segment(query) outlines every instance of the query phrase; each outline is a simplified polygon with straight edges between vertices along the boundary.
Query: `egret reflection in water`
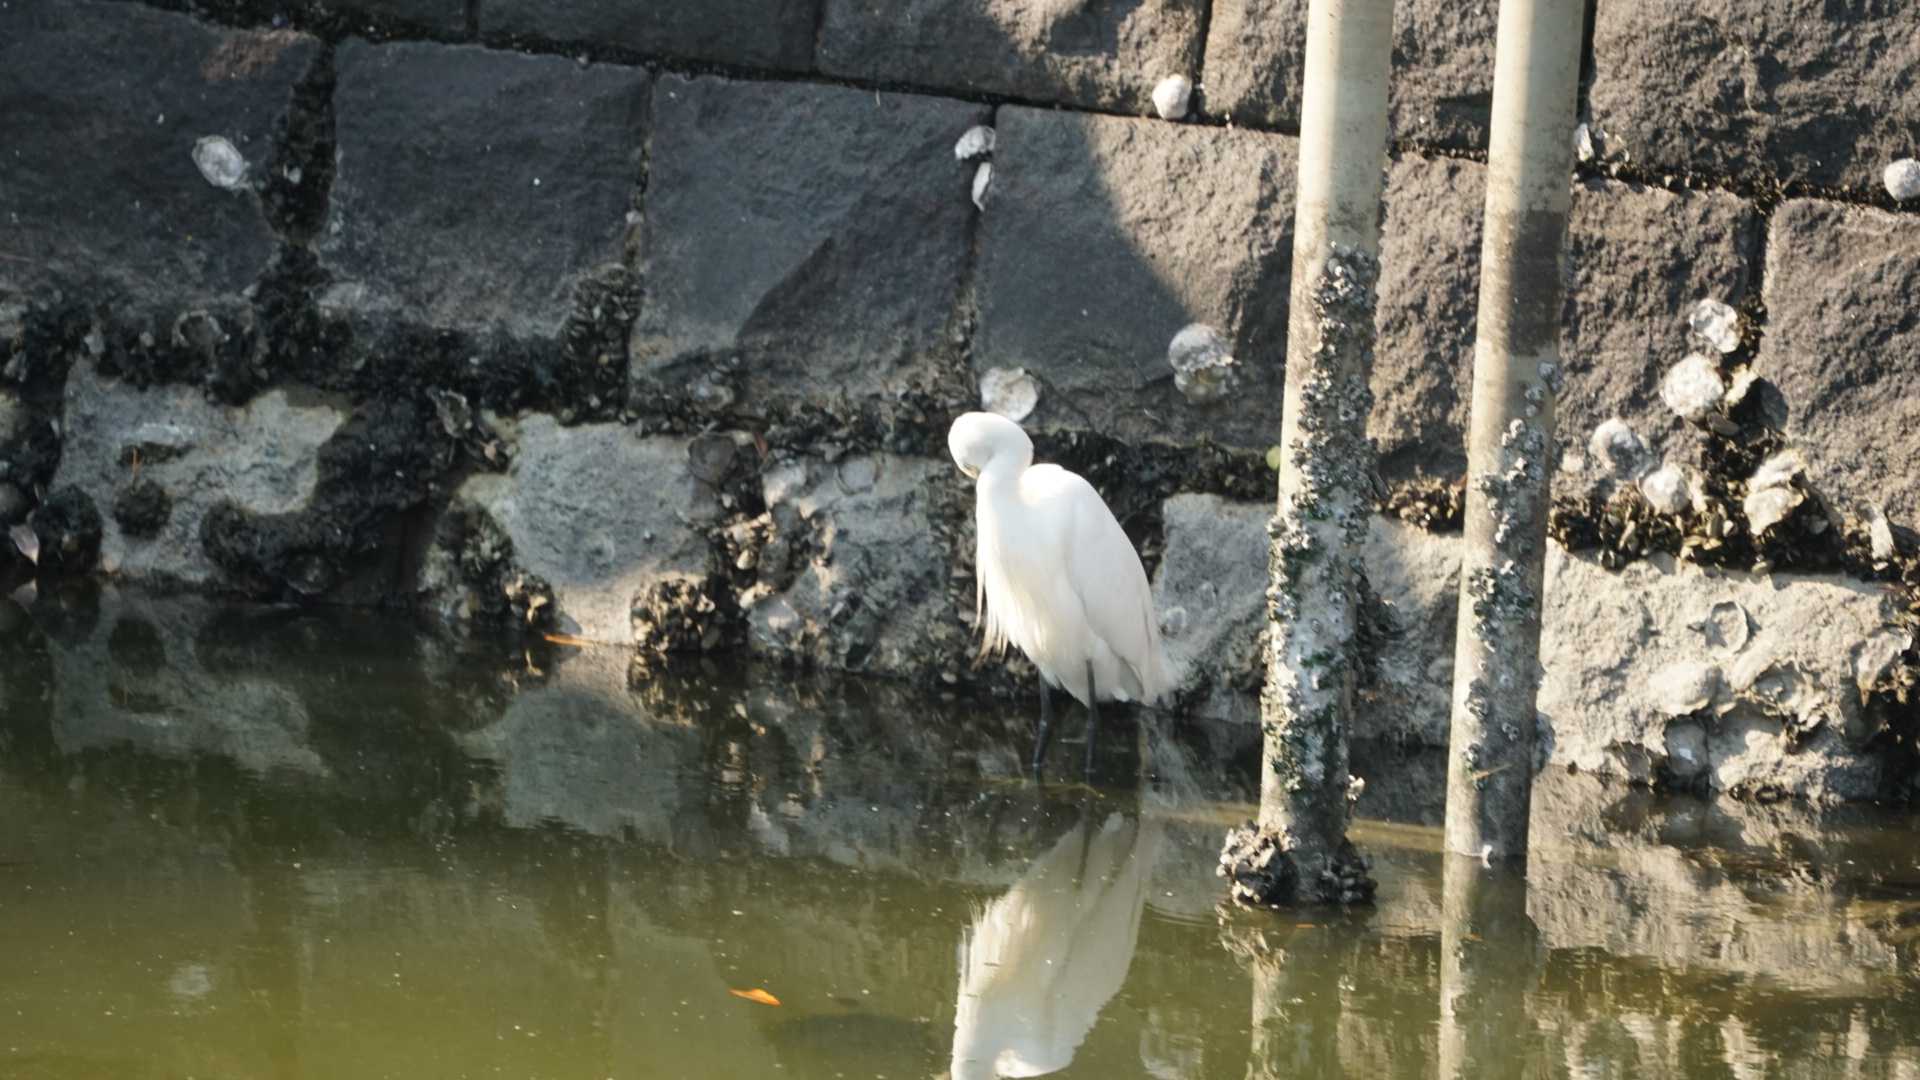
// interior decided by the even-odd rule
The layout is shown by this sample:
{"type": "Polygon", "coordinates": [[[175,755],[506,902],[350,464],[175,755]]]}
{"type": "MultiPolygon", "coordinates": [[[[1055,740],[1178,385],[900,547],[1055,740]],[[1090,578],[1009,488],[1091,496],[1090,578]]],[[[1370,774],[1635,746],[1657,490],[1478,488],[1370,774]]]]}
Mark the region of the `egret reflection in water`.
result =
{"type": "Polygon", "coordinates": [[[959,985],[951,1063],[952,1080],[1041,1076],[1068,1066],[1104,1007],[1122,986],[1135,952],[1149,878],[1158,855],[1163,827],[1156,815],[1110,813],[1096,827],[1094,814],[1084,811],[1081,820],[1044,853],[1008,891],[984,907],[964,935],[959,952],[959,985]]]}

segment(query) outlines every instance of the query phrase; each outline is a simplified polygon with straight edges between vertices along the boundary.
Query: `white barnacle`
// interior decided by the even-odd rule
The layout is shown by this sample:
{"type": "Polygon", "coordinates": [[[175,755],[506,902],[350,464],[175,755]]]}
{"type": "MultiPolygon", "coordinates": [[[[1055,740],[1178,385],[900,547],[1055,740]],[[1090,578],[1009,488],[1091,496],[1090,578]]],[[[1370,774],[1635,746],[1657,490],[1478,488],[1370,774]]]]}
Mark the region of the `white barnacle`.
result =
{"type": "Polygon", "coordinates": [[[977,125],[970,128],[959,138],[953,149],[955,160],[963,162],[986,157],[994,153],[996,142],[996,129],[986,125],[977,125]]]}
{"type": "Polygon", "coordinates": [[[984,211],[992,174],[992,163],[983,161],[976,170],[971,189],[971,199],[978,210],[984,211]]]}
{"type": "Polygon", "coordinates": [[[1174,74],[1160,81],[1152,92],[1152,102],[1158,115],[1165,120],[1180,120],[1188,114],[1193,86],[1190,80],[1183,75],[1174,74]]]}
{"type": "Polygon", "coordinates": [[[246,159],[228,139],[219,135],[206,135],[197,140],[192,151],[192,159],[205,180],[213,186],[227,190],[236,190],[243,186],[248,168],[246,159]]]}

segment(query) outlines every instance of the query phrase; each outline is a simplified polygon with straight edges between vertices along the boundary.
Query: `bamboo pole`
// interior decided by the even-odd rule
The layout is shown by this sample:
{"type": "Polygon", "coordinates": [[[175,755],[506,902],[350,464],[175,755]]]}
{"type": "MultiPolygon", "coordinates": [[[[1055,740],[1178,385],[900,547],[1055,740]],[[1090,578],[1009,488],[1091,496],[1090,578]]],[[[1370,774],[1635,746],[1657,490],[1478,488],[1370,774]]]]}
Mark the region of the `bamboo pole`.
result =
{"type": "Polygon", "coordinates": [[[1264,734],[1261,807],[1258,822],[1229,834],[1220,871],[1233,880],[1232,895],[1246,904],[1365,900],[1374,890],[1363,861],[1345,836],[1350,812],[1348,742],[1353,704],[1355,632],[1361,549],[1370,526],[1373,462],[1364,427],[1372,404],[1370,391],[1393,10],[1392,0],[1313,0],[1309,6],[1277,509],[1270,526],[1269,631],[1262,708],[1264,734]]]}
{"type": "Polygon", "coordinates": [[[1468,457],[1469,477],[1453,689],[1445,837],[1449,851],[1489,858],[1514,858],[1526,852],[1535,741],[1540,613],[1556,397],[1563,381],[1559,351],[1563,252],[1570,198],[1573,130],[1585,3],[1581,0],[1502,0],[1499,15],[1468,457]]]}

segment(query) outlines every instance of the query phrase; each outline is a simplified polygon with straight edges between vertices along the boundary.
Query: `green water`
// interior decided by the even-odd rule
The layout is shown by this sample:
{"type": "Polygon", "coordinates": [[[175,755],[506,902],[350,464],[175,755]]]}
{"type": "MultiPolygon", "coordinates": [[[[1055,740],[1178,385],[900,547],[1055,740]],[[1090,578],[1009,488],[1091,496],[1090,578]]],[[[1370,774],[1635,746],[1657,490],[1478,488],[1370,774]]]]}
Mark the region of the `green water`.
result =
{"type": "MultiPolygon", "coordinates": [[[[1094,786],[1022,780],[1028,703],[943,699],[884,684],[821,681],[736,663],[638,677],[622,652],[466,636],[404,621],[225,608],[104,592],[0,609],[0,1077],[902,1077],[1022,1075],[1105,1077],[1920,1077],[1920,821],[1896,811],[1668,800],[1559,773],[1542,777],[1527,877],[1501,877],[1438,854],[1439,757],[1362,755],[1369,786],[1357,839],[1374,858],[1379,903],[1357,912],[1222,913],[1212,867],[1224,826],[1250,815],[1252,731],[1161,720],[1115,719],[1101,744],[1094,786]]],[[[1078,712],[1068,715],[1056,762],[1078,761],[1078,712]]]]}

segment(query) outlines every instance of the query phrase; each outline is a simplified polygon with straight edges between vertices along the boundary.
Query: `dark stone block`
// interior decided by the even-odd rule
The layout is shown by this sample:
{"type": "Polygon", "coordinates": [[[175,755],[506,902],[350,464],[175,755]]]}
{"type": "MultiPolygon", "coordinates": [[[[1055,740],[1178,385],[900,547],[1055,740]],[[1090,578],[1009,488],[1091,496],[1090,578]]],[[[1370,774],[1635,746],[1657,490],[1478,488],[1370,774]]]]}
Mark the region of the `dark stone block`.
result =
{"type": "Polygon", "coordinates": [[[447,37],[465,36],[467,28],[467,0],[321,0],[326,6],[342,12],[362,13],[391,19],[447,37]]]}
{"type": "MultiPolygon", "coordinates": [[[[1599,422],[1618,415],[1657,451],[1686,436],[1687,426],[1658,399],[1659,380],[1690,351],[1686,317],[1699,299],[1716,298],[1738,307],[1752,286],[1750,263],[1757,245],[1758,218],[1751,205],[1724,193],[1674,193],[1613,182],[1588,181],[1576,187],[1566,253],[1570,279],[1561,349],[1569,383],[1559,402],[1558,437],[1564,447],[1582,450],[1599,422]]],[[[1460,476],[1465,462],[1464,434],[1471,392],[1485,168],[1474,164],[1409,157],[1396,162],[1389,173],[1380,314],[1381,343],[1373,382],[1377,403],[1370,427],[1389,478],[1421,472],[1460,476]]]]}
{"type": "Polygon", "coordinates": [[[1044,427],[1089,429],[1126,440],[1189,441],[1205,437],[1240,447],[1265,448],[1278,438],[1291,262],[1296,142],[1286,137],[1075,113],[1002,108],[992,184],[982,222],[975,368],[1026,368],[1043,384],[1034,421],[1044,427]],[[1237,389],[1218,401],[1191,403],[1175,386],[1167,350],[1176,333],[1195,322],[1211,325],[1236,358],[1237,389]]]}
{"type": "Polygon", "coordinates": [[[1786,399],[1788,444],[1804,447],[1814,484],[1838,511],[1859,516],[1869,505],[1883,505],[1898,524],[1912,526],[1920,514],[1920,327],[1914,298],[1920,297],[1920,218],[1810,201],[1784,203],[1773,216],[1765,294],[1769,322],[1754,369],[1777,386],[1786,399]]]}
{"type": "Polygon", "coordinates": [[[1920,15],[1909,2],[1835,3],[1824,0],[1691,0],[1608,0],[1597,8],[1593,39],[1595,73],[1589,107],[1607,157],[1655,168],[1723,174],[1753,180],[1768,174],[1784,179],[1876,189],[1884,166],[1920,147],[1920,112],[1912,105],[1920,79],[1920,15]]]}
{"type": "Polygon", "coordinates": [[[806,70],[811,66],[818,0],[700,0],[696,2],[665,0],[486,0],[481,9],[482,28],[487,34],[504,33],[560,42],[582,42],[617,46],[651,54],[788,70],[806,70]]]}
{"type": "Polygon", "coordinates": [[[15,0],[0,8],[0,284],[27,290],[105,288],[117,293],[116,310],[145,310],[239,291],[259,274],[276,243],[257,196],[268,172],[278,166],[274,137],[295,86],[319,54],[318,42],[300,34],[219,29],[136,5],[69,0],[15,0]],[[224,138],[246,167],[230,189],[211,184],[196,164],[195,143],[206,137],[224,138]]]}
{"type": "Polygon", "coordinates": [[[1201,51],[1201,0],[1133,0],[1127,3],[1061,3],[1057,0],[827,0],[818,58],[821,69],[835,75],[896,80],[912,84],[1138,112],[1149,112],[1151,90],[1163,78],[1175,74],[1196,78],[1201,51]]]}
{"type": "MultiPolygon", "coordinates": [[[[1428,145],[1485,147],[1490,112],[1497,5],[1490,3],[1463,4],[1449,0],[1404,0],[1396,5],[1390,100],[1390,128],[1393,138],[1428,145]]],[[[1208,32],[1204,86],[1207,113],[1263,125],[1297,128],[1300,120],[1308,0],[1216,0],[1208,32]]]]}
{"type": "Polygon", "coordinates": [[[328,220],[316,248],[336,280],[326,296],[327,306],[447,327],[503,327],[518,334],[551,335],[565,322],[574,281],[604,262],[617,260],[639,171],[649,76],[641,69],[579,64],[569,59],[420,43],[373,45],[351,41],[338,50],[336,101],[338,164],[328,220]]]}
{"type": "Polygon", "coordinates": [[[664,77],[656,87],[644,259],[648,295],[632,336],[635,374],[647,379],[696,379],[716,357],[745,356],[749,392],[783,394],[873,394],[901,387],[904,376],[943,346],[966,254],[972,166],[955,162],[951,147],[964,131],[987,118],[984,108],[931,98],[818,86],[664,77]]]}

